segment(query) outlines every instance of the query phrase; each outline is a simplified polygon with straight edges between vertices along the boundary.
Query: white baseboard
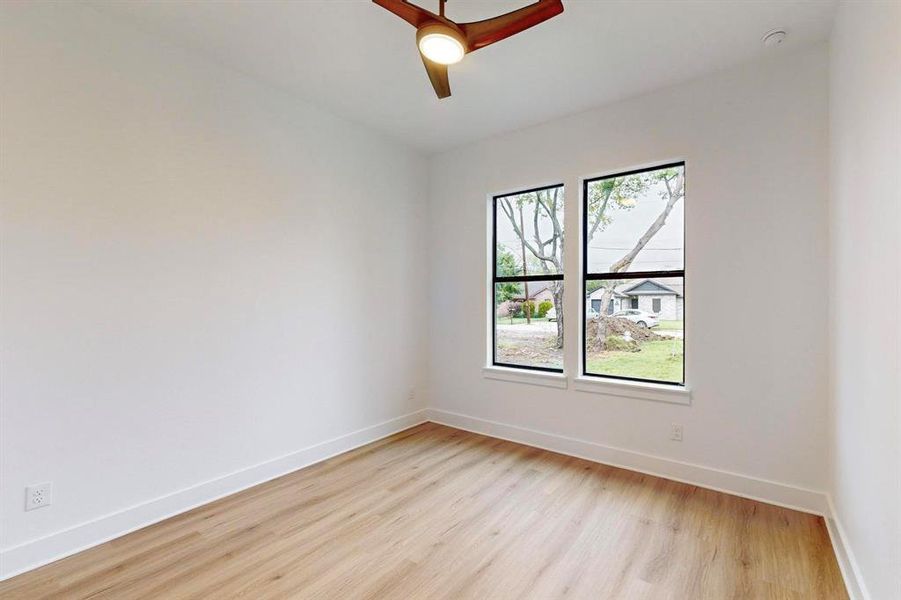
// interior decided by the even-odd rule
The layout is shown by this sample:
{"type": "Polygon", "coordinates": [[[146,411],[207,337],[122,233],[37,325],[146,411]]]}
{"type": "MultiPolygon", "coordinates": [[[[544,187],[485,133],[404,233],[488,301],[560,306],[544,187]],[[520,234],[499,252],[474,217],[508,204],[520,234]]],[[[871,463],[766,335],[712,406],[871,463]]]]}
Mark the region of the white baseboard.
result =
{"type": "Polygon", "coordinates": [[[428,420],[441,424],[601,463],[714,490],[792,509],[823,516],[827,514],[828,507],[826,493],[704,466],[604,445],[592,442],[478,418],[443,410],[430,408],[426,410],[428,420]]]}
{"type": "Polygon", "coordinates": [[[871,596],[868,592],[858,565],[834,505],[831,495],[827,495],[828,511],[825,520],[832,544],[849,596],[851,600],[870,600],[871,596]]]}
{"type": "Polygon", "coordinates": [[[383,438],[426,421],[424,409],[322,442],[290,454],[175,492],[16,546],[0,550],[0,581],[28,571],[219,499],[383,438]]]}

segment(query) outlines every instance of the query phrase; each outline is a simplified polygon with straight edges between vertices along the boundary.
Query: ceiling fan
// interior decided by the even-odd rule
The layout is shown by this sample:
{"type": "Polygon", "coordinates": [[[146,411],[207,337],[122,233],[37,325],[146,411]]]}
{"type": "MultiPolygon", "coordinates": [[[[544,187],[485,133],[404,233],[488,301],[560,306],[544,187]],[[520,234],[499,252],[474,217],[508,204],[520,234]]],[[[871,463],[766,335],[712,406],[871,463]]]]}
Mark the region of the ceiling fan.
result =
{"type": "Polygon", "coordinates": [[[404,0],[372,0],[377,4],[405,20],[417,29],[417,45],[427,72],[438,98],[445,98],[451,95],[448,77],[448,65],[457,63],[467,54],[530,28],[563,12],[562,0],[541,0],[517,10],[489,19],[468,23],[456,23],[445,17],[445,0],[439,0],[439,15],[404,0]]]}

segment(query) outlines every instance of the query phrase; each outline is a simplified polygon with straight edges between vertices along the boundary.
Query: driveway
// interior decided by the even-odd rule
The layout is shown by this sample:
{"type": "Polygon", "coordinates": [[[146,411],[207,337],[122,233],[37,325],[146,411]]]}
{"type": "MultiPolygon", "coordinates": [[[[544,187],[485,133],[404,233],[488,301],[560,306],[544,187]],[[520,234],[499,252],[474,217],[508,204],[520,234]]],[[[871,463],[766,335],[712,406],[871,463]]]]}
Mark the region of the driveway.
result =
{"type": "Polygon", "coordinates": [[[536,321],[530,324],[525,323],[517,324],[512,324],[497,323],[496,328],[499,336],[502,332],[505,338],[530,338],[537,337],[556,336],[557,332],[557,326],[556,322],[540,321],[536,321]]]}

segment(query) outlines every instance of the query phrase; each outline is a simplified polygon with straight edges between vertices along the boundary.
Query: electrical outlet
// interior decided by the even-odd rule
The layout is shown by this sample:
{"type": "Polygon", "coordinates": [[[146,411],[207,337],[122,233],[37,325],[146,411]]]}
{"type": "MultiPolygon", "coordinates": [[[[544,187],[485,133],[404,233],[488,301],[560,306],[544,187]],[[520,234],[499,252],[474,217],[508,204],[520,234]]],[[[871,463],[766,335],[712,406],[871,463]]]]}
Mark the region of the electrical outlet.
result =
{"type": "Polygon", "coordinates": [[[26,503],[25,510],[28,511],[47,506],[52,505],[52,482],[47,482],[26,487],[26,503]]]}
{"type": "Polygon", "coordinates": [[[675,423],[671,425],[671,432],[670,439],[674,441],[679,441],[680,443],[683,439],[683,426],[680,424],[675,424],[675,423]]]}
{"type": "Polygon", "coordinates": [[[408,394],[408,400],[412,401],[415,400],[415,388],[410,388],[408,394]]]}

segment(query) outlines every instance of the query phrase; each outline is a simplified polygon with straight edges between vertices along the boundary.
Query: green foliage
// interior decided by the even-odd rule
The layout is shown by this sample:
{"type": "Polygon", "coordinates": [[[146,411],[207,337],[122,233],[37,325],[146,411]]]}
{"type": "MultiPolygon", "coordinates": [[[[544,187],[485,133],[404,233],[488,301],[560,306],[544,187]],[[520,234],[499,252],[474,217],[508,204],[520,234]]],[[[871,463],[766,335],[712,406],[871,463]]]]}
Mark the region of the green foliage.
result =
{"type": "Polygon", "coordinates": [[[598,223],[597,230],[602,231],[613,222],[616,211],[628,211],[636,206],[638,198],[655,187],[662,198],[666,198],[668,193],[664,186],[673,182],[682,174],[682,167],[657,170],[620,177],[614,177],[591,182],[589,186],[589,216],[591,225],[598,223]]]}
{"type": "Polygon", "coordinates": [[[509,283],[501,283],[496,285],[495,302],[496,307],[503,303],[508,301],[516,297],[522,296],[523,292],[521,284],[507,282],[509,283]]]}
{"type": "Polygon", "coordinates": [[[589,184],[589,204],[588,208],[591,227],[596,225],[598,230],[603,231],[613,220],[615,212],[619,210],[627,211],[632,209],[636,204],[636,199],[644,193],[653,182],[648,172],[622,177],[617,177],[599,180],[589,184]]]}
{"type": "Polygon", "coordinates": [[[542,318],[546,317],[549,310],[553,307],[553,302],[546,300],[539,303],[537,310],[537,317],[542,318]]]}
{"type": "MultiPolygon", "coordinates": [[[[504,277],[515,276],[517,267],[514,255],[502,245],[497,244],[497,275],[504,277]]],[[[501,304],[523,294],[523,290],[521,284],[515,283],[504,283],[496,285],[495,302],[496,309],[501,304]]]]}
{"type": "Polygon", "coordinates": [[[586,282],[586,290],[587,294],[591,294],[605,286],[606,281],[598,280],[590,280],[586,282]]]}
{"type": "Polygon", "coordinates": [[[511,251],[501,244],[497,244],[497,262],[496,266],[497,272],[497,276],[502,277],[509,277],[517,275],[517,266],[515,257],[511,251]]]}
{"type": "Polygon", "coordinates": [[[536,317],[536,306],[534,300],[530,300],[521,304],[521,308],[522,316],[531,317],[536,317]]]}

